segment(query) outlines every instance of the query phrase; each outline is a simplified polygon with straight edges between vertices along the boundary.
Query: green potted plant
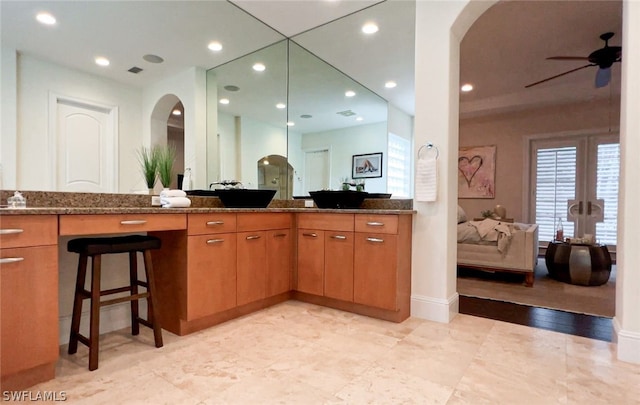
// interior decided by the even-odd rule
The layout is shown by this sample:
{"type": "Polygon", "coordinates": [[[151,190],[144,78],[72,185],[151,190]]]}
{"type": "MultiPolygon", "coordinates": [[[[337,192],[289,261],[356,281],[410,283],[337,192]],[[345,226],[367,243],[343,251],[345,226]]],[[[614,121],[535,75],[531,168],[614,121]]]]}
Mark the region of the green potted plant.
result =
{"type": "Polygon", "coordinates": [[[157,171],[159,179],[164,188],[169,188],[171,183],[173,172],[173,166],[175,161],[176,155],[176,151],[174,147],[169,145],[158,148],[158,166],[157,171]]]}
{"type": "Polygon", "coordinates": [[[141,170],[150,193],[152,195],[158,171],[159,156],[157,148],[153,148],[141,147],[137,152],[138,156],[138,160],[141,166],[141,170]]]}

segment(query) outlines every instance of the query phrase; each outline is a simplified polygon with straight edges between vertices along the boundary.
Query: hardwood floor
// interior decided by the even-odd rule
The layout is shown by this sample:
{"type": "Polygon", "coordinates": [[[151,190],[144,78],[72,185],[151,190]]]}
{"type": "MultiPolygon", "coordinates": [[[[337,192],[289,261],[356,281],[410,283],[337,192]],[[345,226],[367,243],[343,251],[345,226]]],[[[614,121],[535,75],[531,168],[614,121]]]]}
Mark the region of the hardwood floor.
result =
{"type": "Polygon", "coordinates": [[[612,338],[612,319],[608,318],[581,314],[523,305],[481,298],[461,296],[459,298],[459,312],[465,314],[512,323],[518,324],[604,341],[611,342],[612,338]]]}

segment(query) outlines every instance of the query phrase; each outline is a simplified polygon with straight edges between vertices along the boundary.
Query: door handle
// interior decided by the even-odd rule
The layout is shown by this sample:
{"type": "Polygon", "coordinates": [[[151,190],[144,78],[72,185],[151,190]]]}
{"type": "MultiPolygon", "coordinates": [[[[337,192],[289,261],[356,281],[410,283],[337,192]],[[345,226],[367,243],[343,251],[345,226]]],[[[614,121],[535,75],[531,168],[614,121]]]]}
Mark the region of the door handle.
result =
{"type": "Polygon", "coordinates": [[[303,236],[314,237],[314,238],[318,236],[317,235],[316,233],[303,233],[303,236]]]}
{"type": "Polygon", "coordinates": [[[346,236],[342,235],[332,235],[331,238],[341,240],[346,240],[347,238],[346,236]]]}
{"type": "Polygon", "coordinates": [[[205,242],[208,244],[213,244],[220,243],[224,242],[224,239],[210,239],[205,242]]]}
{"type": "Polygon", "coordinates": [[[262,236],[258,235],[251,235],[246,237],[246,240],[255,240],[260,238],[262,236]]]}
{"type": "Polygon", "coordinates": [[[369,226],[384,226],[384,223],[382,222],[367,222],[366,224],[369,226]]]}
{"type": "Polygon", "coordinates": [[[207,227],[208,226],[217,225],[223,225],[224,223],[224,221],[210,221],[206,222],[207,227]]]}
{"type": "Polygon", "coordinates": [[[384,240],[379,238],[367,237],[366,240],[371,242],[378,243],[383,243],[384,241],[384,240]]]}
{"type": "Polygon", "coordinates": [[[22,257],[12,257],[8,258],[4,258],[0,259],[0,264],[5,264],[23,261],[25,259],[22,257]]]}
{"type": "Polygon", "coordinates": [[[579,208],[578,212],[580,216],[581,215],[583,214],[583,201],[580,201],[579,204],[579,208]]]}
{"type": "Polygon", "coordinates": [[[592,203],[593,202],[589,201],[587,203],[587,215],[591,215],[592,213],[592,203]]]}

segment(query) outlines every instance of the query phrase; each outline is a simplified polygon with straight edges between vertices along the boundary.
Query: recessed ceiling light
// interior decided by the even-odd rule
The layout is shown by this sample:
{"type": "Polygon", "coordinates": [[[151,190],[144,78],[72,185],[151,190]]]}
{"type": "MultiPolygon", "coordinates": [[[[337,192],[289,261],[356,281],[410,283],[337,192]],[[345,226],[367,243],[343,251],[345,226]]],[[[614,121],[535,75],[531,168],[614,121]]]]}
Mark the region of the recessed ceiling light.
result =
{"type": "Polygon", "coordinates": [[[352,97],[356,95],[357,94],[353,91],[349,90],[350,91],[346,91],[345,94],[346,97],[352,97]]]}
{"type": "Polygon", "coordinates": [[[363,121],[364,119],[364,118],[360,116],[356,118],[356,121],[363,121]]]}
{"type": "Polygon", "coordinates": [[[265,158],[262,163],[265,165],[269,165],[269,160],[265,158]]]}
{"type": "Polygon", "coordinates": [[[208,44],[208,49],[212,51],[221,51],[223,48],[221,43],[217,41],[213,41],[208,44]]]}
{"type": "Polygon", "coordinates": [[[388,88],[395,88],[397,85],[398,84],[394,81],[389,81],[385,83],[385,87],[388,88]]]}
{"type": "Polygon", "coordinates": [[[467,83],[461,86],[461,91],[464,92],[469,92],[473,90],[473,85],[467,83]]]}
{"type": "Polygon", "coordinates": [[[295,124],[295,123],[290,121],[289,123],[288,121],[286,125],[289,126],[294,126],[295,124]]]}
{"type": "Polygon", "coordinates": [[[265,70],[266,68],[264,64],[261,63],[257,63],[253,65],[253,69],[256,71],[261,72],[265,70]]]}
{"type": "Polygon", "coordinates": [[[226,105],[230,103],[229,99],[225,98],[223,98],[219,100],[220,105],[221,104],[225,104],[226,105]]]}
{"type": "Polygon", "coordinates": [[[375,33],[379,30],[378,26],[374,23],[370,22],[371,23],[366,23],[366,24],[362,26],[362,32],[366,34],[371,34],[375,33]]]}
{"type": "Polygon", "coordinates": [[[110,62],[107,58],[103,57],[96,57],[95,59],[95,63],[100,66],[105,66],[103,67],[109,66],[110,62]]]}
{"type": "Polygon", "coordinates": [[[56,18],[52,15],[46,12],[42,12],[37,14],[36,19],[41,23],[47,25],[52,25],[56,24],[56,18]]]}
{"type": "Polygon", "coordinates": [[[282,103],[278,103],[277,105],[276,103],[276,108],[281,109],[282,109],[286,108],[286,104],[282,103]]]}
{"type": "Polygon", "coordinates": [[[148,62],[153,63],[160,63],[164,62],[164,59],[161,57],[156,55],[150,54],[148,54],[143,56],[143,59],[148,62]]]}
{"type": "Polygon", "coordinates": [[[173,115],[178,116],[182,115],[182,112],[178,109],[174,109],[172,112],[173,115]]]}

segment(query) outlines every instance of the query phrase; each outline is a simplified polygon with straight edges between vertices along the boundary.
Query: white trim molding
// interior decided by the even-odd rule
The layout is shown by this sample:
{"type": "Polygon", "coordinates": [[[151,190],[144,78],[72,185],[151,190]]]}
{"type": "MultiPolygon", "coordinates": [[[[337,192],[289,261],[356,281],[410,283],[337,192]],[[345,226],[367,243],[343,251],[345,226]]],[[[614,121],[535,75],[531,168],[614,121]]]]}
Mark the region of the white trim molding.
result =
{"type": "Polygon", "coordinates": [[[617,344],[617,356],[618,360],[631,363],[640,364],[640,333],[628,331],[621,329],[620,323],[618,322],[617,318],[614,318],[612,323],[614,328],[614,340],[617,344]]]}
{"type": "Polygon", "coordinates": [[[414,294],[411,297],[411,316],[427,320],[443,323],[448,323],[459,313],[459,294],[456,292],[447,299],[441,299],[414,294]]]}

